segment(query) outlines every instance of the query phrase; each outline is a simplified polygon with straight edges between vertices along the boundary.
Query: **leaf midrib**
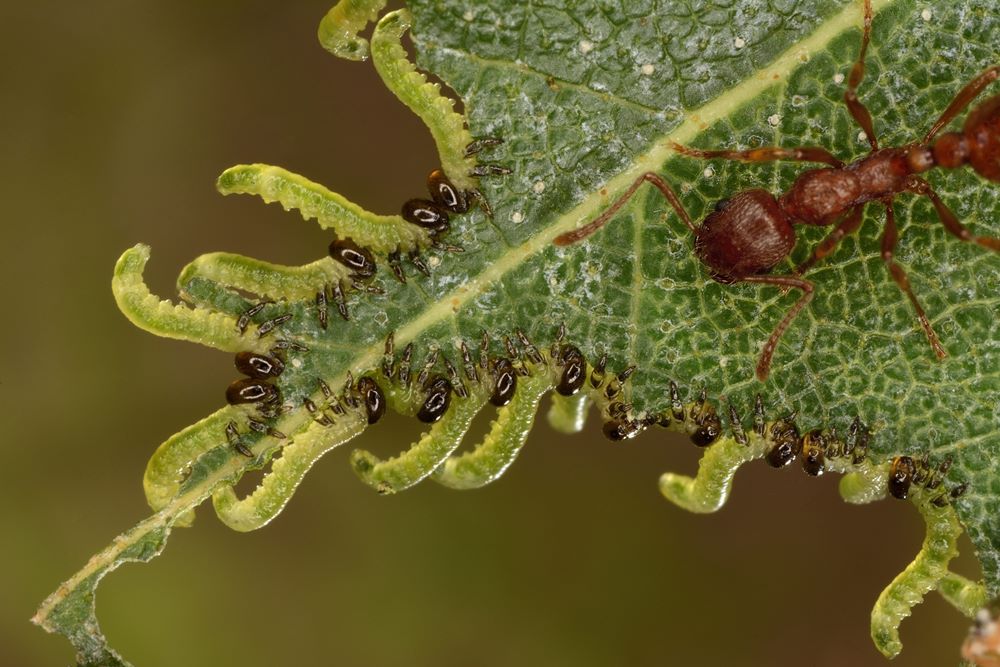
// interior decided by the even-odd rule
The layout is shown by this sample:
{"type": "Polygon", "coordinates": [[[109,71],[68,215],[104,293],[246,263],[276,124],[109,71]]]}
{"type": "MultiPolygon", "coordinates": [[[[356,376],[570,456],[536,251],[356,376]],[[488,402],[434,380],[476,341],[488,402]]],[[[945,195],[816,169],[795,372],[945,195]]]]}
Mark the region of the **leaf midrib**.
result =
{"type": "MultiPolygon", "coordinates": [[[[595,218],[608,202],[631,185],[639,175],[648,171],[659,171],[673,154],[672,143],[689,144],[702,132],[739,109],[764,91],[786,82],[799,66],[807,63],[813,54],[823,51],[834,40],[848,30],[861,28],[863,21],[862,4],[852,3],[822,23],[810,34],[783,52],[768,65],[703,105],[685,114],[684,120],[676,128],[655,140],[648,151],[637,156],[631,165],[614,177],[519,246],[513,247],[488,265],[482,272],[456,289],[446,294],[393,333],[396,344],[405,344],[416,339],[419,334],[449,317],[453,319],[466,303],[487,291],[491,285],[535,255],[550,247],[555,237],[595,218]]],[[[374,367],[383,354],[382,343],[376,343],[354,359],[353,366],[358,371],[374,367]]],[[[878,14],[897,0],[872,0],[873,13],[878,14]]],[[[470,59],[476,59],[475,54],[448,48],[470,59]]]]}

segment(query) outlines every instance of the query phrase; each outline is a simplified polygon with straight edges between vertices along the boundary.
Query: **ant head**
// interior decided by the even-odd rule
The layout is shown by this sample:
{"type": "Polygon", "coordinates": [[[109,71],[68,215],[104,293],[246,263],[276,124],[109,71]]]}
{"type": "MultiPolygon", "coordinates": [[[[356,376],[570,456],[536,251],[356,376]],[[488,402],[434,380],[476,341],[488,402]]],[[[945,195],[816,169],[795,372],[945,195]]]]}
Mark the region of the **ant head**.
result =
{"type": "Polygon", "coordinates": [[[978,174],[994,182],[1000,182],[1000,94],[988,99],[976,108],[968,117],[964,125],[963,133],[967,143],[968,161],[978,174]]]}

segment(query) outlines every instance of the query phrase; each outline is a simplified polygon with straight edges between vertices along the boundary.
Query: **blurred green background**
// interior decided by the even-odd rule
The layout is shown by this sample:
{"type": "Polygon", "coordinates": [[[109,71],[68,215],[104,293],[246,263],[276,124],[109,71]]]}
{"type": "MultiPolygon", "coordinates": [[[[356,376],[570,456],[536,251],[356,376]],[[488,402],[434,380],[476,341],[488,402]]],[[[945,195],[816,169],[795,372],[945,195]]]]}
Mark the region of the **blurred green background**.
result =
{"type": "MultiPolygon", "coordinates": [[[[0,43],[0,118],[4,296],[0,376],[4,452],[0,616],[0,665],[65,665],[73,660],[68,643],[27,623],[37,604],[114,536],[147,515],[140,482],[146,458],[165,437],[218,408],[233,373],[230,355],[153,337],[131,326],[116,310],[109,287],[113,262],[124,249],[141,240],[154,248],[147,278],[159,294],[173,297],[176,272],[199,253],[224,249],[283,263],[305,263],[323,254],[329,239],[312,224],[254,198],[221,198],[212,187],[217,174],[234,163],[264,161],[297,170],[377,212],[392,212],[407,198],[422,195],[425,175],[437,163],[423,127],[382,87],[370,64],[340,62],[318,47],[314,30],[331,0],[280,3],[251,0],[58,3],[49,0],[5,6],[0,43]]],[[[694,471],[698,450],[654,431],[627,445],[606,443],[592,420],[585,435],[565,438],[540,423],[519,461],[499,483],[478,492],[454,492],[430,483],[395,497],[378,497],[354,478],[342,449],[318,463],[284,513],[271,525],[251,535],[229,532],[204,507],[194,528],[176,530],[163,556],[144,566],[128,565],[108,577],[98,595],[99,618],[113,645],[140,667],[220,665],[497,666],[524,665],[886,665],[868,639],[868,614],[876,595],[919,549],[923,528],[914,509],[892,500],[859,509],[838,501],[835,478],[810,479],[794,468],[776,472],[756,463],[739,474],[732,503],[712,517],[687,514],[662,500],[656,486],[661,470],[694,471]]],[[[968,624],[934,595],[903,625],[901,666],[954,664],[968,624]]],[[[394,418],[364,437],[363,445],[384,453],[396,452],[419,433],[416,422],[394,418]]],[[[977,574],[967,539],[959,571],[977,574]]]]}

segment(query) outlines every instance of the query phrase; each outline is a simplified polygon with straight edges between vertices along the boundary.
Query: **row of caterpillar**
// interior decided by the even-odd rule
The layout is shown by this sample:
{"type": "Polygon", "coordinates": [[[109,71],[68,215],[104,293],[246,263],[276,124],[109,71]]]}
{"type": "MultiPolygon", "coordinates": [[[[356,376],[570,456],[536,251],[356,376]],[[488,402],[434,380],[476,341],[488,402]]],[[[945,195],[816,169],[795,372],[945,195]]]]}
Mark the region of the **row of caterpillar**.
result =
{"type": "MultiPolygon", "coordinates": [[[[414,362],[415,347],[408,344],[398,356],[391,345],[378,373],[376,360],[356,380],[347,377],[340,392],[328,391],[333,382],[315,380],[313,394],[285,404],[278,388],[226,407],[165,442],[150,460],[143,483],[152,508],[165,507],[210,454],[246,457],[246,470],[271,464],[271,470],[250,497],[238,498],[230,485],[216,491],[212,500],[222,520],[238,530],[257,529],[278,514],[312,464],[326,452],[364,432],[381,401],[371,401],[371,380],[387,406],[406,414],[440,417],[409,451],[384,462],[365,452],[354,453],[351,464],[362,479],[382,492],[396,492],[427,478],[462,489],[496,480],[514,460],[532,424],[543,394],[561,385],[567,367],[579,368],[587,379],[574,397],[555,394],[548,421],[563,431],[579,431],[589,402],[599,405],[607,437],[623,440],[649,428],[664,427],[683,432],[706,450],[694,479],[666,472],[660,479],[660,490],[671,502],[694,512],[713,512],[725,504],[738,466],[760,458],[777,467],[800,461],[806,473],[842,472],[841,493],[849,502],[867,503],[890,495],[911,500],[925,520],[928,535],[917,558],[880,596],[872,614],[872,634],[877,646],[888,656],[899,652],[898,625],[920,599],[935,587],[967,615],[976,611],[965,600],[983,596],[980,583],[954,584],[960,579],[947,571],[961,528],[951,502],[966,488],[962,484],[944,488],[948,462],[905,456],[875,462],[867,455],[870,437],[858,420],[842,438],[833,432],[800,432],[793,415],[769,419],[762,400],[756,401],[747,425],[732,405],[726,430],[716,407],[703,395],[686,402],[676,384],[668,387],[668,409],[649,415],[635,415],[624,398],[631,369],[609,374],[602,361],[589,365],[560,339],[544,350],[515,335],[501,338],[510,366],[487,350],[473,360],[467,344],[459,345],[454,364],[443,351],[431,352],[427,364],[414,362]],[[466,455],[454,455],[474,415],[494,398],[511,401],[499,408],[489,436],[466,455]],[[502,381],[516,380],[516,391],[504,390],[502,381]]],[[[248,319],[245,299],[199,296],[193,309],[157,299],[141,280],[149,249],[140,246],[125,253],[116,268],[115,293],[133,321],[158,333],[204,342],[241,355],[241,373],[266,367],[256,355],[269,357],[296,373],[295,361],[308,347],[283,329],[293,322],[281,314],[255,313],[248,319]]],[[[269,380],[247,377],[245,387],[261,381],[276,382],[273,370],[269,380]]]]}

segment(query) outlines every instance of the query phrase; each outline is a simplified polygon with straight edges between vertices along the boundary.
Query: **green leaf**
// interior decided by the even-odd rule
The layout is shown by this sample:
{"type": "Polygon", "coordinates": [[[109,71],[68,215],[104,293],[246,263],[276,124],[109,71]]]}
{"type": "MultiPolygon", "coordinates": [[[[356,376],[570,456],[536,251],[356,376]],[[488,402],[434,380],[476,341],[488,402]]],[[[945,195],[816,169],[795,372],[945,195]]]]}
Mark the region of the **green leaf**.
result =
{"type": "MultiPolygon", "coordinates": [[[[595,218],[644,171],[655,171],[673,186],[693,219],[702,219],[719,199],[754,186],[780,194],[806,166],[694,160],[673,153],[671,141],[706,148],[818,145],[849,161],[868,151],[842,101],[845,77],[858,54],[861,3],[811,0],[738,3],[729,8],[664,2],[490,3],[411,1],[417,64],[446,82],[463,100],[472,137],[503,137],[477,159],[511,168],[512,174],[478,182],[495,214],[478,209],[454,218],[444,242],[464,247],[462,254],[429,249],[430,235],[395,216],[376,216],[304,177],[264,164],[235,167],[219,178],[221,191],[258,194],[372,246],[381,269],[372,283],[384,294],[349,288],[346,271],[327,257],[297,268],[223,254],[200,256],[181,273],[178,290],[191,307],[160,302],[140,280],[149,251],[141,246],[125,252],[116,270],[115,293],[124,312],[143,329],[228,350],[270,353],[279,344],[290,363],[276,383],[290,412],[260,416],[253,407],[229,406],[171,437],[151,458],[144,483],[155,515],[121,536],[46,601],[34,621],[71,638],[85,664],[123,664],[101,637],[92,609],[97,580],[126,560],[146,560],[159,553],[172,526],[191,523],[194,508],[211,495],[220,518],[239,531],[260,527],[275,517],[316,459],[367,428],[354,377],[379,377],[387,334],[394,332],[396,378],[404,345],[414,343],[414,377],[434,349],[432,373],[448,376],[446,358],[464,375],[470,397],[453,397],[452,411],[405,455],[385,462],[359,451],[351,459],[359,476],[382,492],[394,492],[427,478],[462,489],[493,481],[512,463],[533,421],[541,394],[560,383],[563,366],[557,325],[588,360],[587,373],[606,354],[609,373],[579,399],[556,401],[550,420],[565,430],[579,429],[581,413],[593,402],[609,422],[616,408],[631,416],[682,412],[671,427],[695,434],[727,400],[748,427],[757,393],[765,396],[765,423],[797,410],[800,429],[846,429],[857,415],[874,431],[865,463],[830,464],[845,476],[844,496],[859,503],[884,497],[887,463],[897,454],[953,461],[941,488],[969,487],[953,505],[976,547],[990,593],[1000,589],[1000,492],[995,481],[1000,397],[1000,283],[998,255],[949,235],[927,201],[904,194],[895,203],[901,239],[895,252],[950,356],[937,361],[904,294],[896,287],[879,255],[885,213],[873,203],[860,230],[808,274],[817,294],[780,340],[767,384],[753,377],[760,348],[796,298],[773,287],[717,284],[693,254],[690,233],[655,190],[645,185],[602,231],[578,244],[558,249],[552,239],[595,218]],[[483,330],[494,338],[489,356],[503,355],[503,336],[519,348],[522,396],[501,411],[482,445],[462,457],[450,458],[493,387],[476,351],[483,330]],[[346,286],[350,321],[341,321],[331,301],[329,325],[321,327],[312,281],[346,286]],[[425,278],[406,264],[407,283],[396,282],[385,264],[394,246],[423,252],[433,275],[425,278]],[[244,472],[269,464],[272,470],[251,497],[239,499],[231,488],[244,472]],[[616,397],[614,372],[639,366],[616,397]],[[459,349],[466,341],[478,381],[472,381],[459,349]],[[258,297],[271,302],[236,326],[258,297]],[[535,361],[519,330],[540,349],[535,361]]],[[[995,38],[1000,22],[989,0],[938,3],[931,12],[909,0],[881,0],[876,5],[867,75],[859,90],[884,147],[917,141],[961,86],[1000,56],[995,38]]],[[[719,507],[738,464],[762,456],[775,439],[766,423],[738,446],[742,429],[729,421],[729,433],[713,444],[695,481],[665,474],[660,486],[669,498],[699,512],[719,507]]],[[[462,140],[440,129],[455,126],[450,104],[435,102],[436,89],[398,60],[405,52],[377,39],[400,34],[406,14],[393,14],[377,29],[371,54],[393,91],[426,120],[448,165],[463,165],[462,140]]],[[[966,169],[928,174],[941,197],[976,235],[1000,237],[1000,208],[995,187],[966,169]]],[[[897,592],[921,596],[940,582],[953,551],[953,510],[933,506],[934,494],[917,489],[914,501],[941,542],[897,592]]],[[[352,17],[341,33],[333,10],[320,28],[326,47],[354,58],[369,52],[353,35],[380,3],[359,2],[352,17]]],[[[419,384],[379,379],[391,408],[416,415],[426,394],[419,384]]],[[[880,612],[876,641],[887,654],[898,650],[895,629],[913,601],[880,612]]],[[[774,273],[789,273],[829,230],[800,228],[796,251],[774,273]]],[[[947,596],[966,610],[978,592],[948,577],[947,596]]]]}

